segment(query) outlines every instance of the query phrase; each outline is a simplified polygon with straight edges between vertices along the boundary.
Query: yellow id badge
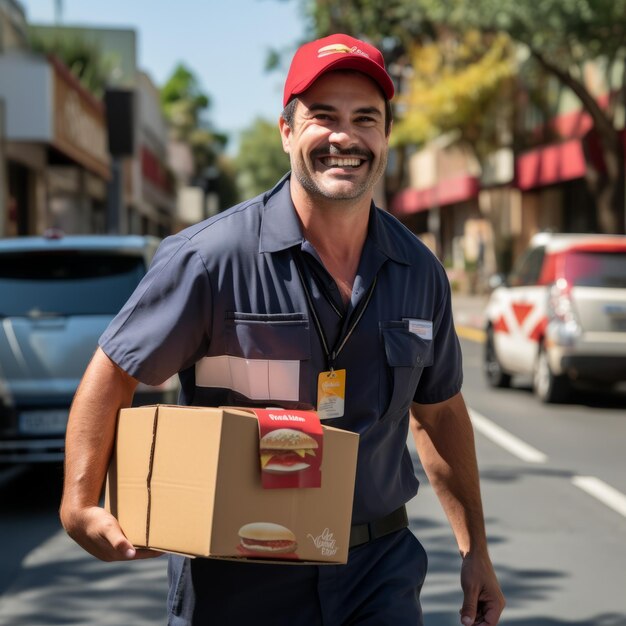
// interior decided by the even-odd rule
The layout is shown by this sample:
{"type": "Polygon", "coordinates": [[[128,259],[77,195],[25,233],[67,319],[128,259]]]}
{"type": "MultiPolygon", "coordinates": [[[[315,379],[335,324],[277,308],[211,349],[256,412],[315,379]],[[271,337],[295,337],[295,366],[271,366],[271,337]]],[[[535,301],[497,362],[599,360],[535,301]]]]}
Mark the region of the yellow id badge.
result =
{"type": "Polygon", "coordinates": [[[344,415],[346,380],[346,369],[327,371],[319,373],[318,381],[317,412],[321,420],[341,417],[344,415]]]}

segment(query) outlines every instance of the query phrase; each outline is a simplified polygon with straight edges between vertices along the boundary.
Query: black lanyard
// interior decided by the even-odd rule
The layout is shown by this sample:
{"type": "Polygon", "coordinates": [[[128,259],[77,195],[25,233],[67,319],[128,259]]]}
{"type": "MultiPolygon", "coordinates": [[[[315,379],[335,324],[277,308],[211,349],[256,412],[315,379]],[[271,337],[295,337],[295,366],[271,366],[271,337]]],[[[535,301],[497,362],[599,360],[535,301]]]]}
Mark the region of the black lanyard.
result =
{"type": "MultiPolygon", "coordinates": [[[[365,297],[361,300],[356,308],[353,312],[348,326],[344,330],[343,334],[339,335],[332,349],[330,347],[319,318],[308,283],[305,279],[299,255],[299,250],[295,252],[294,259],[298,274],[303,287],[309,308],[326,357],[329,371],[333,372],[335,362],[339,354],[344,347],[356,328],[367,308],[372,297],[377,281],[376,275],[365,297]]],[[[341,316],[342,325],[345,317],[341,316]]]]}

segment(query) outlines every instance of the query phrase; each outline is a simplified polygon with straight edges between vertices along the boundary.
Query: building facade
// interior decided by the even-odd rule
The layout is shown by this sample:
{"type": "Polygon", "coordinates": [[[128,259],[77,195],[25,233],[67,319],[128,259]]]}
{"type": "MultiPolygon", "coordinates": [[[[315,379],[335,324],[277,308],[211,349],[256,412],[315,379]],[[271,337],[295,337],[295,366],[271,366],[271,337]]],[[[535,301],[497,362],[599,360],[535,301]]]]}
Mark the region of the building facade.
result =
{"type": "Polygon", "coordinates": [[[108,151],[105,112],[103,104],[84,89],[61,62],[52,57],[45,57],[15,48],[0,55],[0,98],[4,103],[4,163],[7,191],[7,204],[2,225],[3,236],[15,236],[41,233],[49,228],[59,228],[69,232],[99,232],[103,230],[106,187],[110,174],[110,161],[108,151]]]}
{"type": "MultiPolygon", "coordinates": [[[[392,198],[389,209],[435,250],[448,269],[451,279],[459,282],[461,289],[482,290],[490,273],[508,271],[534,233],[544,230],[567,232],[601,232],[602,228],[595,199],[589,184],[591,178],[602,174],[605,166],[591,116],[584,111],[578,97],[551,78],[550,106],[541,110],[526,97],[526,86],[519,84],[514,118],[509,121],[508,140],[479,162],[474,155],[457,142],[454,135],[443,136],[422,147],[408,159],[408,186],[392,198]]],[[[626,150],[624,87],[620,82],[624,75],[623,68],[614,69],[613,92],[609,92],[601,62],[586,67],[585,83],[600,106],[611,112],[623,145],[626,150]]]]}
{"type": "Polygon", "coordinates": [[[134,30],[60,27],[28,27],[23,9],[16,0],[0,0],[0,237],[40,234],[53,227],[68,233],[140,233],[164,236],[177,229],[175,186],[168,165],[168,129],[161,113],[159,91],[148,75],[138,70],[136,62],[136,34],[134,30]],[[58,58],[35,53],[29,48],[29,28],[42,40],[63,37],[79,39],[95,46],[101,51],[109,71],[109,87],[126,92],[130,105],[122,110],[107,109],[104,97],[100,98],[87,91],[58,58]],[[127,152],[111,154],[111,137],[116,141],[122,130],[127,136],[127,152]]]}

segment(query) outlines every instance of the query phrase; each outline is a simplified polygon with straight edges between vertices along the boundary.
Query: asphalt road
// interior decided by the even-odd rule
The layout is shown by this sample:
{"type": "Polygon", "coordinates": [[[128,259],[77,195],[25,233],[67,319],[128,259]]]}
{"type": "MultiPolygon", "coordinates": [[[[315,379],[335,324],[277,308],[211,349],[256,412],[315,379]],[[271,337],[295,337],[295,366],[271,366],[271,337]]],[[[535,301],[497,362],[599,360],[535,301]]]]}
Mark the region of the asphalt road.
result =
{"type": "MultiPolygon", "coordinates": [[[[540,404],[523,384],[510,390],[487,390],[480,372],[481,345],[464,339],[465,376],[464,395],[473,412],[490,551],[509,604],[500,623],[515,626],[626,626],[626,456],[622,450],[626,439],[626,397],[583,395],[573,404],[548,407],[540,404]]],[[[116,564],[100,563],[87,555],[62,533],[57,518],[61,476],[59,466],[15,471],[0,470],[0,626],[119,625],[145,626],[165,623],[166,559],[116,564]]],[[[410,525],[429,553],[429,573],[422,596],[427,626],[459,625],[458,611],[462,602],[458,579],[460,560],[450,529],[416,459],[416,467],[422,481],[419,495],[409,503],[410,525]]]]}
{"type": "MultiPolygon", "coordinates": [[[[477,448],[490,552],[508,603],[501,623],[514,626],[626,626],[626,495],[626,456],[623,450],[626,434],[626,399],[623,395],[607,396],[580,393],[575,404],[547,406],[537,401],[524,381],[510,390],[491,390],[486,387],[480,370],[482,345],[463,340],[465,368],[464,397],[474,413],[477,448]],[[605,503],[597,498],[606,495],[603,485],[619,491],[605,503]]],[[[459,557],[448,527],[430,487],[424,479],[419,495],[411,503],[412,527],[430,554],[430,571],[422,597],[427,626],[457,625],[461,598],[458,586],[459,557]]]]}

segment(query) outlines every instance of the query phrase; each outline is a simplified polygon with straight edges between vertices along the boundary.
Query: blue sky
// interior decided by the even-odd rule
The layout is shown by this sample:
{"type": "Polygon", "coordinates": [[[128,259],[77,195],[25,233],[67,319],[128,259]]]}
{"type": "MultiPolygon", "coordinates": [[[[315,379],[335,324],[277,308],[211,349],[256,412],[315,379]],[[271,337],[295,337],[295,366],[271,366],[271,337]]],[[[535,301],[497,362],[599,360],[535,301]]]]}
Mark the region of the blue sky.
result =
{"type": "MultiPolygon", "coordinates": [[[[220,131],[235,133],[248,126],[257,116],[277,121],[282,105],[282,83],[297,41],[303,37],[305,21],[301,15],[299,0],[95,0],[63,0],[62,23],[69,25],[115,26],[135,28],[138,34],[138,61],[140,68],[147,72],[158,85],[163,84],[179,61],[185,62],[198,77],[204,90],[213,99],[209,118],[220,131]],[[269,73],[264,71],[267,51],[270,47],[285,51],[284,69],[269,73]]],[[[18,0],[25,9],[28,20],[33,23],[54,23],[55,0],[18,0]]]]}

